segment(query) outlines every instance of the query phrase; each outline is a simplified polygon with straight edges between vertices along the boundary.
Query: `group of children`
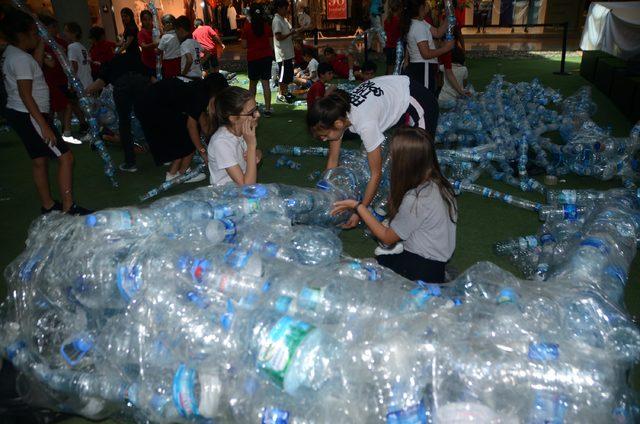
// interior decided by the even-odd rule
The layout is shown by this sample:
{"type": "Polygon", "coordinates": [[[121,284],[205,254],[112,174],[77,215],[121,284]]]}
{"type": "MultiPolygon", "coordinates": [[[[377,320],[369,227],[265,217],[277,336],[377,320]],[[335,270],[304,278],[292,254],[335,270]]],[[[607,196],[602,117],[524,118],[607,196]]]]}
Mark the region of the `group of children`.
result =
{"type": "MultiPolygon", "coordinates": [[[[344,59],[328,48],[324,50],[325,61],[318,63],[310,52],[305,52],[311,66],[299,78],[314,82],[309,91],[312,96],[307,113],[307,125],[312,135],[329,146],[327,169],[338,166],[341,142],[347,132],[357,134],[362,140],[369,164],[371,177],[361,198],[336,202],[333,214],[349,209],[353,212],[344,227],[352,228],[362,221],[380,241],[387,245],[404,241],[404,251],[378,257],[379,261],[407,278],[444,283],[444,267],[455,247],[456,204],[452,187],[439,169],[433,139],[438,113],[435,97],[424,85],[404,75],[373,77],[374,69],[363,69],[364,82],[349,93],[325,85],[334,75],[344,71],[344,59]],[[382,175],[382,146],[386,131],[398,127],[391,143],[391,192],[389,200],[389,226],[384,226],[375,219],[368,209],[378,190],[382,175]]],[[[229,87],[227,80],[218,72],[210,72],[203,80],[200,66],[194,67],[195,62],[209,59],[197,50],[198,43],[190,39],[190,28],[182,17],[166,20],[164,37],[172,34],[185,45],[179,68],[179,75],[154,82],[154,71],[145,62],[144,55],[129,53],[133,49],[160,48],[162,38],[154,47],[145,36],[138,37],[125,10],[122,14],[125,32],[116,57],[101,64],[95,83],[87,81],[87,90],[94,93],[109,83],[114,84],[114,98],[119,116],[125,120],[133,108],[140,121],[156,165],[169,164],[166,181],[188,172],[193,155],[198,153],[208,165],[211,185],[231,183],[242,185],[258,182],[258,166],[262,158],[256,136],[256,129],[261,115],[255,99],[255,92],[238,87],[229,87]],[[210,140],[207,147],[202,141],[201,133],[210,140]]],[[[22,140],[33,160],[34,178],[42,204],[42,213],[57,209],[73,213],[87,212],[74,204],[71,189],[73,155],[60,139],[51,121],[48,89],[40,67],[44,49],[31,17],[14,9],[6,11],[0,21],[0,29],[10,43],[3,57],[3,76],[8,95],[6,117],[22,140]],[[61,161],[58,175],[63,203],[56,202],[49,192],[46,167],[49,157],[58,157],[61,161]]],[[[68,53],[77,76],[91,75],[91,60],[86,51],[72,47],[68,53]]],[[[67,32],[77,40],[80,36],[76,28],[67,25],[67,32]]],[[[124,170],[135,170],[135,164],[125,164],[124,170]]],[[[204,180],[204,175],[197,175],[192,181],[204,180]]],[[[174,58],[163,56],[163,63],[174,58]]]]}

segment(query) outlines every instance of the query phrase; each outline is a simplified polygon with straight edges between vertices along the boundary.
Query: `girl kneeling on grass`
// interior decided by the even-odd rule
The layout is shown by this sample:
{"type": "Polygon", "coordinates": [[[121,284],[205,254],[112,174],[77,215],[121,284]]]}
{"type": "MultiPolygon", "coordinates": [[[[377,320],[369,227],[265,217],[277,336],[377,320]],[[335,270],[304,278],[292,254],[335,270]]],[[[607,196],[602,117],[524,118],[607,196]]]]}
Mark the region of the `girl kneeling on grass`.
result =
{"type": "Polygon", "coordinates": [[[403,240],[404,252],[397,254],[375,256],[378,262],[410,280],[420,280],[431,283],[444,283],[445,265],[454,252],[456,235],[457,207],[453,187],[443,175],[439,166],[433,141],[426,131],[419,128],[401,128],[396,133],[391,143],[391,184],[388,215],[390,220],[389,228],[379,222],[363,204],[355,200],[343,200],[335,203],[334,214],[350,209],[357,213],[375,236],[384,244],[391,245],[403,240]]]}
{"type": "Polygon", "coordinates": [[[253,184],[257,181],[257,166],[261,159],[263,153],[257,148],[256,129],[260,114],[253,94],[247,90],[239,87],[228,87],[217,96],[215,102],[215,116],[220,126],[211,138],[208,148],[208,164],[210,172],[210,184],[215,185],[222,185],[227,183],[234,182],[238,185],[253,184]]]}
{"type": "Polygon", "coordinates": [[[2,76],[7,97],[4,115],[11,127],[22,141],[32,161],[32,173],[41,204],[41,213],[45,214],[55,210],[77,215],[92,212],[74,204],[72,193],[73,165],[73,155],[64,142],[55,127],[50,113],[50,94],[41,67],[44,55],[44,41],[38,36],[34,19],[25,13],[9,6],[0,8],[0,31],[9,44],[4,51],[1,62],[2,76]],[[58,181],[62,203],[52,199],[48,175],[48,166],[50,158],[59,160],[58,181]]]}

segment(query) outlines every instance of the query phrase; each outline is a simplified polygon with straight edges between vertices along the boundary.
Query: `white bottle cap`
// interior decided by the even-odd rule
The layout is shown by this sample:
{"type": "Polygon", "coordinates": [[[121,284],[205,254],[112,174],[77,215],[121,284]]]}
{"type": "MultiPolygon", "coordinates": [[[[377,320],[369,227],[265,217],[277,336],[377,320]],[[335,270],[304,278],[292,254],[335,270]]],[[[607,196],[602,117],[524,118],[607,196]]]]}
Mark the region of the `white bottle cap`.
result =
{"type": "Polygon", "coordinates": [[[212,418],[217,415],[221,396],[221,382],[217,374],[208,373],[200,371],[198,373],[198,380],[200,384],[199,413],[202,417],[208,418],[212,418]]]}

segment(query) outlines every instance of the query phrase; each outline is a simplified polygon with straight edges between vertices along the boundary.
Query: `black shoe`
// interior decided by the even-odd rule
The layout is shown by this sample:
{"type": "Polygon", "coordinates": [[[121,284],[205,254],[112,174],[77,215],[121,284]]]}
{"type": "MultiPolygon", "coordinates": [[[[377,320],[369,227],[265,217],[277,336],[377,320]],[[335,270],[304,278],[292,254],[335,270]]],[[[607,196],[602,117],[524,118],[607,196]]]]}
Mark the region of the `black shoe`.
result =
{"type": "Polygon", "coordinates": [[[262,116],[266,117],[267,118],[273,117],[272,116],[272,111],[270,110],[266,110],[262,112],[262,116]]]}
{"type": "Polygon", "coordinates": [[[55,200],[54,201],[54,205],[47,209],[43,207],[41,207],[41,214],[44,215],[49,213],[53,211],[62,211],[62,204],[59,202],[55,200]]]}
{"type": "Polygon", "coordinates": [[[134,173],[138,171],[136,164],[130,164],[124,163],[119,166],[119,168],[120,170],[126,172],[134,173]]]}
{"type": "Polygon", "coordinates": [[[294,102],[296,99],[296,98],[292,93],[288,93],[284,95],[286,102],[290,104],[294,102]]]}
{"type": "Polygon", "coordinates": [[[66,213],[70,215],[79,216],[87,215],[92,213],[95,211],[81,207],[74,203],[66,213]]]}

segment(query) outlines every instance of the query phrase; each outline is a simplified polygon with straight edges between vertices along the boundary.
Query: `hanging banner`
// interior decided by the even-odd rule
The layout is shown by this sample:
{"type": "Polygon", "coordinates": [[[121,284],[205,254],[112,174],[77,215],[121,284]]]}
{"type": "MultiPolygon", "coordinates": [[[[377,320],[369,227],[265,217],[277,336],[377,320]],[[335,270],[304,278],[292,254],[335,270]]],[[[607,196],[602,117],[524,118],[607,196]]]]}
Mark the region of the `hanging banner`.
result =
{"type": "Polygon", "coordinates": [[[327,20],[338,20],[347,19],[347,0],[327,0],[327,20]]]}

